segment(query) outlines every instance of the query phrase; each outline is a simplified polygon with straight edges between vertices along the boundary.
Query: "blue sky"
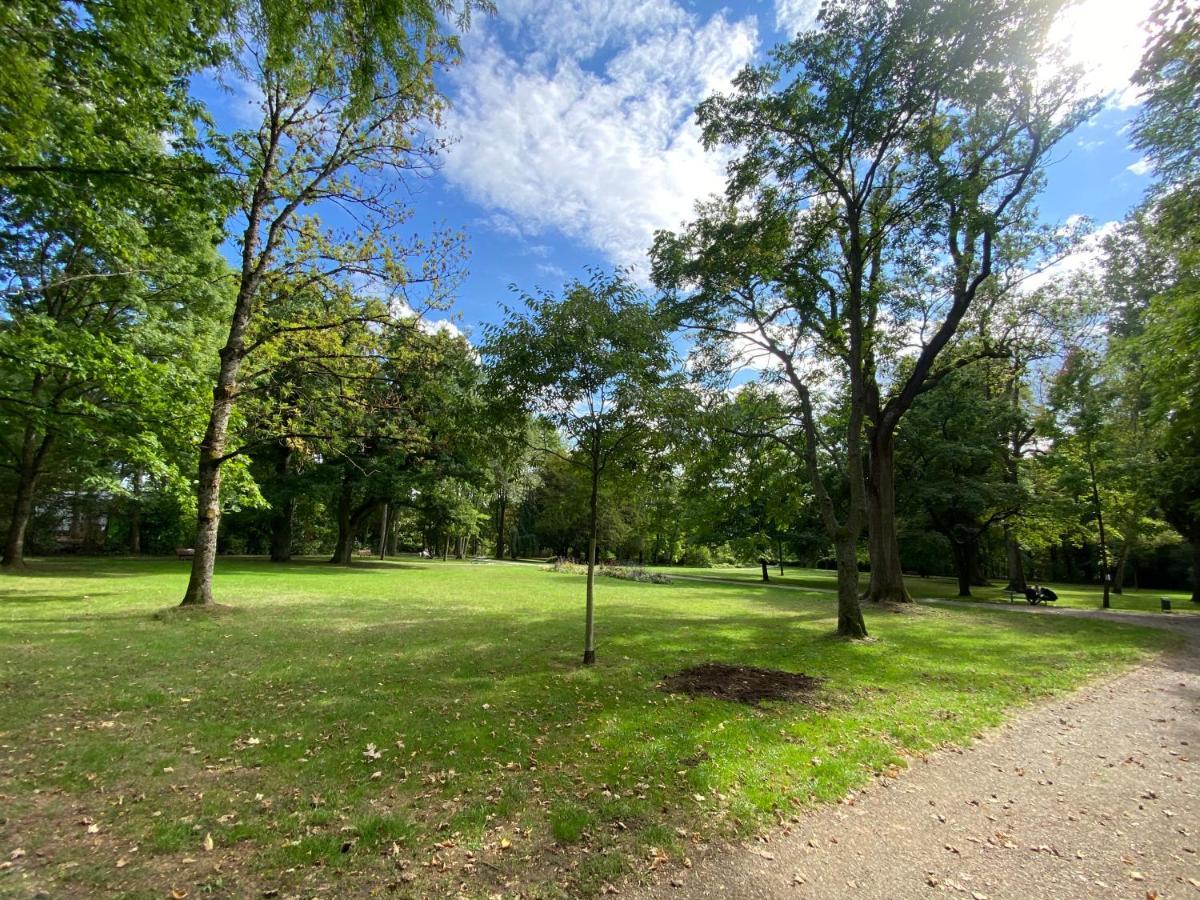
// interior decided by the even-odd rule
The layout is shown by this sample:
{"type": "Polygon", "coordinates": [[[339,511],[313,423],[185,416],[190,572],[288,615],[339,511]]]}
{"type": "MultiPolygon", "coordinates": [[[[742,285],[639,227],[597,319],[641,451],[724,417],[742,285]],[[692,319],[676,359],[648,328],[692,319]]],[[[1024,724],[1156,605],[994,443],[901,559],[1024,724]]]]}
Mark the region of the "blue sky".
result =
{"type": "MultiPolygon", "coordinates": [[[[736,72],[812,21],[820,0],[755,0],[724,5],[698,0],[497,0],[497,16],[478,19],[464,41],[464,60],[443,82],[452,105],[444,127],[454,142],[439,173],[423,182],[413,201],[419,223],[440,222],[467,231],[471,251],[470,270],[452,314],[468,334],[500,316],[500,304],[512,298],[508,286],[555,289],[588,266],[630,265],[646,273],[645,253],[655,228],[675,228],[688,217],[695,201],[723,188],[724,157],[701,149],[693,114],[695,105],[714,91],[725,89],[736,72]]],[[[1145,38],[1140,26],[1151,0],[1085,0],[1056,26],[1056,36],[1087,73],[1088,88],[1109,98],[1103,111],[1061,145],[1040,202],[1044,218],[1055,223],[1083,214],[1102,229],[1121,218],[1142,196],[1151,175],[1129,144],[1128,127],[1137,112],[1136,96],[1127,86],[1145,38]]],[[[219,116],[246,109],[246,96],[222,95],[219,116]]],[[[1071,264],[1087,262],[1084,251],[1071,264]]]]}

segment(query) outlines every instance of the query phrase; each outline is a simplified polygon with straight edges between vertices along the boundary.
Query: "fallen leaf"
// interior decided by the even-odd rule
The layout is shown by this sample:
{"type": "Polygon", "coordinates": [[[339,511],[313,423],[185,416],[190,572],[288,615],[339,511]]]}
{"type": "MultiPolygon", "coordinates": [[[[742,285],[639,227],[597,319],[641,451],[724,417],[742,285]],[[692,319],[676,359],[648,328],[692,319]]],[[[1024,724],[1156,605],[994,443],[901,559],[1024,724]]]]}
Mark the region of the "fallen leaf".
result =
{"type": "Polygon", "coordinates": [[[214,850],[214,842],[211,833],[206,833],[203,842],[203,847],[205,851],[210,852],[214,850]]]}

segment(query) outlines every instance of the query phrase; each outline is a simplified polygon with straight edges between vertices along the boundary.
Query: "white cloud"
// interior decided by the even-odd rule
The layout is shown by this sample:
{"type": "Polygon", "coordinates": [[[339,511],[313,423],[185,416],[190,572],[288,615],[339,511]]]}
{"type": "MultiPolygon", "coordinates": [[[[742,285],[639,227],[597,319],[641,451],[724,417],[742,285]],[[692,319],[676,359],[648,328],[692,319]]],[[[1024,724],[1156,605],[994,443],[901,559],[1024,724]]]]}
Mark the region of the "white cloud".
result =
{"type": "MultiPolygon", "coordinates": [[[[1021,281],[1021,289],[1028,292],[1034,291],[1052,282],[1066,279],[1072,275],[1098,270],[1101,260],[1103,240],[1118,230],[1121,223],[1115,219],[1102,224],[1083,240],[1077,249],[1047,266],[1030,274],[1021,281]]],[[[1081,216],[1070,216],[1065,225],[1069,229],[1078,224],[1081,216]]]]}
{"type": "Polygon", "coordinates": [[[754,19],[732,22],[720,14],[702,23],[672,2],[572,0],[570,11],[547,0],[515,0],[496,29],[471,36],[463,64],[455,73],[454,106],[447,118],[447,130],[459,140],[448,156],[444,173],[474,201],[509,216],[526,236],[553,228],[599,250],[611,261],[626,265],[641,264],[656,228],[674,228],[690,216],[695,200],[724,188],[724,158],[703,150],[693,116],[695,104],[716,90],[726,89],[735,73],[752,59],[758,42],[754,19]],[[497,33],[508,27],[510,41],[533,41],[534,53],[510,52],[497,33]],[[590,67],[588,61],[605,48],[615,52],[590,67]]]}
{"type": "Polygon", "coordinates": [[[777,29],[790,37],[794,36],[798,32],[808,30],[815,26],[821,0],[775,0],[775,22],[777,29]]]}
{"type": "Polygon", "coordinates": [[[1144,176],[1150,173],[1153,168],[1153,161],[1148,157],[1143,157],[1126,167],[1126,170],[1138,176],[1144,176]]]}

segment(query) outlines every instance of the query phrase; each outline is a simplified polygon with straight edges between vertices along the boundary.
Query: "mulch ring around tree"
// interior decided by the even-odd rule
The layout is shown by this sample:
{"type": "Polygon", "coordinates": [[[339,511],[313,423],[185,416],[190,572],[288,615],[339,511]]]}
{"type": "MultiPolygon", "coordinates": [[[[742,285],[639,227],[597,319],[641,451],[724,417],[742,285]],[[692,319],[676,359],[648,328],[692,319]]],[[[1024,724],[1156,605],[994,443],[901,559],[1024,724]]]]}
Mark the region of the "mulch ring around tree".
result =
{"type": "Polygon", "coordinates": [[[756,706],[765,701],[806,701],[819,687],[824,679],[799,673],[745,666],[737,666],[718,663],[707,663],[682,670],[663,679],[659,687],[668,692],[709,697],[756,706]]]}

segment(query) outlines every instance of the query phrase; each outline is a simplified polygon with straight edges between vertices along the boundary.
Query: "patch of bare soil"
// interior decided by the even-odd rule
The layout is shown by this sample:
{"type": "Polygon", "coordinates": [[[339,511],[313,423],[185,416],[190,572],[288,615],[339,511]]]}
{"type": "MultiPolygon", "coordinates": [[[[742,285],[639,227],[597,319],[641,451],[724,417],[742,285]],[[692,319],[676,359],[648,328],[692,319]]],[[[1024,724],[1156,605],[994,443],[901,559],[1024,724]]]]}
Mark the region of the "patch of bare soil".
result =
{"type": "Polygon", "coordinates": [[[208,603],[208,604],[186,605],[188,606],[178,605],[159,610],[152,615],[155,620],[168,621],[181,617],[185,618],[206,616],[211,615],[215,616],[231,614],[235,611],[235,607],[229,605],[217,603],[208,603]]]}
{"type": "Polygon", "coordinates": [[[801,701],[813,693],[824,679],[799,673],[753,667],[728,665],[719,663],[707,663],[686,669],[662,679],[661,686],[667,692],[682,693],[692,696],[705,696],[757,706],[764,701],[801,701]]]}

